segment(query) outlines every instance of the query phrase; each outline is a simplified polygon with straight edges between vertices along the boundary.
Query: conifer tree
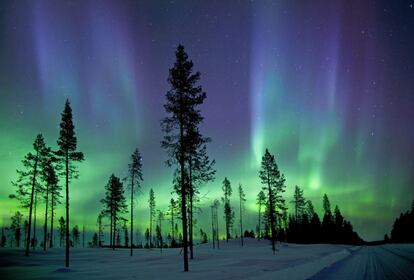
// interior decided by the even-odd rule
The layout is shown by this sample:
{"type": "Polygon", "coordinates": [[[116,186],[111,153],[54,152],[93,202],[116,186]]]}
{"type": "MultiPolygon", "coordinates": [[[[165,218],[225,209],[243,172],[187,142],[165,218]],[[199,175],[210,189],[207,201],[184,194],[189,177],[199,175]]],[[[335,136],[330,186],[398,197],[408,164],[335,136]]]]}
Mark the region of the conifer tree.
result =
{"type": "Polygon", "coordinates": [[[269,223],[271,234],[272,244],[272,248],[273,254],[275,254],[276,228],[276,217],[278,209],[277,208],[283,207],[284,201],[282,197],[281,198],[281,193],[285,191],[285,180],[284,176],[280,172],[276,163],[274,156],[266,149],[264,156],[262,158],[261,168],[259,172],[259,176],[263,185],[263,190],[267,192],[267,199],[268,203],[267,208],[267,216],[269,223]]]}
{"type": "Polygon", "coordinates": [[[131,156],[131,161],[128,166],[128,180],[129,184],[128,185],[130,189],[131,193],[130,212],[131,217],[130,226],[130,256],[134,255],[133,254],[133,224],[134,218],[133,214],[134,210],[134,194],[141,189],[141,182],[143,181],[142,170],[142,159],[138,149],[136,149],[131,156]]]}
{"type": "Polygon", "coordinates": [[[64,242],[63,243],[66,233],[66,225],[65,221],[63,217],[60,217],[59,222],[59,229],[60,243],[60,247],[62,247],[64,242]]]}
{"type": "Polygon", "coordinates": [[[150,222],[149,231],[149,247],[151,248],[153,244],[152,245],[153,241],[152,233],[153,223],[156,211],[155,206],[156,208],[155,195],[153,189],[151,188],[149,193],[149,197],[148,201],[149,205],[149,211],[150,217],[149,224],[150,222]]]}
{"type": "Polygon", "coordinates": [[[106,189],[105,198],[100,201],[104,204],[104,208],[103,212],[110,217],[111,231],[112,245],[112,249],[115,249],[117,229],[117,222],[121,219],[120,214],[125,212],[127,207],[125,198],[123,185],[119,178],[112,174],[109,179],[107,184],[105,188],[106,189]]]}
{"type": "Polygon", "coordinates": [[[162,122],[162,128],[165,134],[161,145],[167,152],[169,158],[167,161],[168,166],[177,165],[179,173],[178,177],[181,208],[182,223],[183,243],[183,251],[184,271],[188,271],[188,248],[187,209],[187,197],[190,191],[191,180],[189,180],[188,167],[191,162],[191,156],[194,151],[193,138],[192,134],[203,120],[200,111],[197,107],[203,103],[206,95],[201,86],[197,85],[200,78],[200,72],[193,73],[193,64],[186,53],[183,46],[179,45],[176,51],[176,60],[173,67],[169,71],[168,83],[172,86],[166,95],[166,102],[164,107],[168,115],[162,122]]]}
{"type": "Polygon", "coordinates": [[[57,186],[58,180],[53,163],[54,159],[50,152],[49,155],[44,158],[43,163],[43,169],[42,176],[45,183],[44,193],[45,207],[44,233],[43,248],[44,252],[46,250],[47,238],[47,227],[49,207],[49,197],[53,198],[52,199],[52,203],[50,204],[51,210],[51,229],[50,240],[49,245],[52,246],[53,231],[53,220],[54,208],[52,204],[56,204],[56,201],[54,200],[58,194],[56,193],[58,188],[57,186]]]}
{"type": "Polygon", "coordinates": [[[72,230],[73,244],[74,247],[77,247],[79,245],[80,231],[78,225],[75,225],[72,230]]]}
{"type": "Polygon", "coordinates": [[[256,202],[258,206],[258,210],[259,214],[258,219],[258,233],[257,233],[259,241],[262,237],[262,232],[261,228],[262,220],[261,222],[262,210],[263,208],[266,204],[266,198],[265,193],[261,190],[258,194],[256,202]]]}
{"type": "Polygon", "coordinates": [[[240,231],[241,243],[242,247],[244,245],[243,234],[243,218],[244,204],[246,200],[244,191],[241,184],[239,184],[238,192],[239,194],[239,203],[240,221],[240,231]]]}
{"type": "Polygon", "coordinates": [[[20,248],[21,232],[21,224],[23,216],[18,210],[12,217],[11,220],[12,221],[11,225],[9,229],[12,231],[14,239],[15,239],[16,243],[16,247],[20,248]]]}
{"type": "Polygon", "coordinates": [[[75,162],[79,162],[84,160],[84,156],[82,152],[77,152],[77,139],[75,133],[75,129],[72,118],[72,111],[69,100],[67,100],[63,111],[61,115],[62,119],[60,125],[60,134],[59,138],[57,142],[59,149],[56,153],[64,167],[64,171],[66,192],[66,239],[65,262],[65,266],[69,268],[69,240],[70,218],[69,211],[69,183],[71,179],[75,179],[79,176],[73,163],[75,162]]]}
{"type": "Polygon", "coordinates": [[[226,228],[226,243],[231,237],[230,232],[233,225],[234,219],[234,212],[230,204],[230,198],[232,194],[232,190],[230,181],[225,177],[222,188],[223,194],[222,200],[224,209],[224,216],[226,228]]]}
{"type": "Polygon", "coordinates": [[[62,189],[62,188],[58,183],[58,177],[56,173],[56,167],[52,165],[51,167],[46,174],[46,182],[49,186],[50,204],[50,222],[51,220],[50,229],[50,234],[49,247],[52,248],[53,246],[54,222],[54,219],[57,205],[60,204],[60,200],[62,197],[60,193],[62,189]]]}
{"type": "Polygon", "coordinates": [[[157,238],[158,244],[162,252],[163,245],[162,228],[162,222],[164,219],[164,215],[162,211],[158,210],[157,213],[158,213],[157,218],[158,222],[157,227],[157,238]]]}
{"type": "MultiPolygon", "coordinates": [[[[29,257],[29,250],[31,238],[32,214],[33,208],[36,204],[34,199],[37,197],[37,193],[40,189],[39,179],[42,169],[42,162],[44,157],[48,150],[47,149],[42,135],[38,134],[35,140],[33,145],[34,149],[34,153],[30,152],[26,155],[22,161],[25,170],[17,170],[18,176],[19,176],[16,182],[12,182],[13,185],[17,187],[16,193],[9,196],[10,198],[14,198],[19,200],[23,208],[29,208],[29,217],[27,234],[26,239],[26,244],[25,255],[29,257]]],[[[34,236],[35,234],[35,227],[34,229],[34,236]]]]}
{"type": "Polygon", "coordinates": [[[332,242],[334,238],[334,227],[333,220],[330,203],[328,196],[324,193],[323,200],[323,204],[324,214],[322,222],[322,238],[325,242],[332,243],[332,242]]]}
{"type": "Polygon", "coordinates": [[[103,238],[103,229],[102,218],[104,217],[104,213],[103,212],[99,212],[101,213],[99,214],[97,219],[98,229],[98,243],[97,243],[100,248],[102,246],[103,238]]]}
{"type": "Polygon", "coordinates": [[[294,197],[294,198],[292,202],[294,204],[295,212],[295,218],[297,223],[299,223],[302,216],[305,212],[306,205],[306,201],[303,194],[303,190],[299,188],[301,187],[295,186],[294,197]]]}
{"type": "Polygon", "coordinates": [[[171,197],[170,203],[168,207],[168,216],[170,217],[171,227],[172,238],[171,239],[171,247],[175,247],[176,246],[175,233],[174,222],[176,217],[177,209],[177,202],[172,198],[171,197]]]}

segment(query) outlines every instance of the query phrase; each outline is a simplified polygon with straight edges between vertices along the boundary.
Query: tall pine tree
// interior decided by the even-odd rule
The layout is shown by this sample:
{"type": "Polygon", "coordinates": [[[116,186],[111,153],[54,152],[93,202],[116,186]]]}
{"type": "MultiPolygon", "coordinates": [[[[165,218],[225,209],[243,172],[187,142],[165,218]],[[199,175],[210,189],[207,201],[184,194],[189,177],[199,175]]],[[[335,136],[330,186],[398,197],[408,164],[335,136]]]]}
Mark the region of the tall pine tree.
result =
{"type": "Polygon", "coordinates": [[[61,115],[60,132],[60,136],[57,142],[59,149],[56,153],[64,167],[64,171],[66,192],[66,239],[65,262],[65,266],[69,268],[69,257],[70,235],[69,231],[70,227],[69,202],[69,184],[70,180],[79,177],[73,162],[79,162],[84,160],[84,153],[76,151],[77,147],[77,139],[75,133],[75,129],[72,118],[72,111],[69,100],[67,100],[63,111],[61,115]]]}
{"type": "Polygon", "coordinates": [[[149,225],[149,246],[150,248],[153,247],[153,235],[152,237],[153,231],[152,232],[153,227],[153,223],[155,216],[156,212],[156,208],[155,195],[153,190],[151,187],[149,194],[148,205],[149,203],[149,212],[150,216],[149,225]]]}
{"type": "Polygon", "coordinates": [[[232,190],[230,181],[225,177],[222,188],[223,194],[222,200],[224,209],[224,215],[226,231],[226,243],[231,237],[230,232],[233,225],[234,219],[234,212],[230,204],[230,198],[232,194],[232,190]]]}
{"type": "Polygon", "coordinates": [[[274,156],[266,149],[264,156],[262,158],[261,168],[259,172],[259,176],[261,180],[263,185],[264,183],[263,190],[267,192],[267,199],[268,203],[267,208],[267,216],[269,223],[271,233],[272,247],[273,254],[275,254],[276,228],[276,216],[278,213],[278,209],[285,203],[280,193],[284,192],[285,186],[285,180],[284,176],[280,172],[276,163],[274,156]]]}
{"type": "Polygon", "coordinates": [[[105,188],[106,189],[105,198],[100,201],[104,204],[104,213],[110,216],[111,229],[112,249],[115,249],[117,229],[117,222],[121,219],[120,214],[125,212],[127,207],[126,203],[126,199],[124,195],[124,190],[123,185],[119,178],[112,174],[109,179],[107,184],[105,188]]]}
{"type": "Polygon", "coordinates": [[[243,234],[243,218],[244,204],[246,200],[244,191],[241,184],[239,184],[238,192],[239,196],[239,204],[240,222],[240,229],[241,245],[244,246],[243,234]]]}
{"type": "Polygon", "coordinates": [[[187,197],[189,193],[190,184],[188,168],[193,152],[193,147],[192,134],[203,120],[203,118],[198,108],[204,101],[206,94],[198,84],[200,77],[200,72],[193,73],[193,63],[189,58],[182,45],[178,45],[176,52],[176,60],[173,66],[169,71],[168,81],[171,87],[166,96],[166,102],[164,107],[168,115],[162,122],[162,128],[165,135],[161,145],[167,152],[169,158],[166,163],[170,166],[174,164],[178,167],[179,175],[179,188],[181,208],[182,223],[184,271],[188,271],[188,254],[187,201],[187,197]]]}
{"type": "Polygon", "coordinates": [[[133,224],[134,216],[133,218],[134,206],[133,208],[134,202],[134,194],[141,189],[141,182],[143,181],[142,170],[142,159],[138,149],[136,149],[131,156],[131,161],[128,166],[128,176],[127,181],[131,192],[130,213],[131,217],[130,226],[130,256],[134,255],[133,254],[133,224]]]}
{"type": "MultiPolygon", "coordinates": [[[[29,208],[29,217],[27,233],[26,240],[26,244],[25,255],[29,257],[29,250],[31,239],[31,235],[32,217],[33,207],[35,203],[35,198],[40,187],[39,180],[41,173],[43,160],[48,151],[45,144],[43,136],[40,134],[38,134],[33,144],[34,153],[30,152],[26,155],[22,161],[25,170],[17,170],[18,176],[19,176],[16,182],[12,182],[13,185],[17,187],[16,193],[9,196],[11,198],[15,198],[19,200],[23,208],[29,208]]],[[[33,245],[35,242],[33,240],[33,245]]]]}

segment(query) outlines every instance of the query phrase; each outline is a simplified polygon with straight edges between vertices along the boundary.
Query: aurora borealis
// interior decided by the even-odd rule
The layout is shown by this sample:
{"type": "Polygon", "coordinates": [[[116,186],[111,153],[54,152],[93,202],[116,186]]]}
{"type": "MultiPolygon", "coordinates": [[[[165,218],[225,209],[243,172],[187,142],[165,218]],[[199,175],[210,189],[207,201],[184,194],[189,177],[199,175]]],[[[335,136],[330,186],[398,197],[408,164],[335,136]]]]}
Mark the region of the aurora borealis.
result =
{"type": "MultiPolygon", "coordinates": [[[[168,70],[174,61],[174,51],[178,43],[182,43],[201,74],[201,84],[208,95],[202,110],[205,120],[201,130],[213,139],[208,152],[216,161],[216,180],[201,188],[201,208],[209,206],[213,199],[221,197],[221,184],[226,175],[231,182],[234,192],[241,182],[247,195],[247,228],[252,229],[256,226],[255,198],[261,187],[258,175],[261,157],[266,147],[275,155],[280,168],[287,178],[286,200],[290,202],[295,185],[299,185],[319,212],[322,207],[322,195],[327,192],[333,206],[338,204],[345,217],[351,221],[356,231],[366,240],[380,239],[390,231],[394,218],[409,207],[414,197],[414,1],[0,1],[0,224],[9,224],[9,218],[19,205],[7,197],[14,191],[10,182],[16,178],[16,169],[21,167],[21,159],[30,149],[37,133],[42,132],[47,144],[55,148],[59,130],[60,115],[67,97],[71,101],[80,151],[84,152],[86,160],[79,165],[80,178],[71,185],[71,221],[94,229],[104,193],[104,187],[110,175],[125,176],[130,155],[137,146],[143,157],[143,189],[137,201],[136,223],[142,231],[148,222],[147,202],[149,189],[154,188],[158,208],[165,210],[172,191],[172,171],[165,166],[166,155],[160,146],[162,135],[159,121],[165,116],[164,107],[168,70]]],[[[199,214],[200,227],[208,228],[209,211],[199,214]]]]}

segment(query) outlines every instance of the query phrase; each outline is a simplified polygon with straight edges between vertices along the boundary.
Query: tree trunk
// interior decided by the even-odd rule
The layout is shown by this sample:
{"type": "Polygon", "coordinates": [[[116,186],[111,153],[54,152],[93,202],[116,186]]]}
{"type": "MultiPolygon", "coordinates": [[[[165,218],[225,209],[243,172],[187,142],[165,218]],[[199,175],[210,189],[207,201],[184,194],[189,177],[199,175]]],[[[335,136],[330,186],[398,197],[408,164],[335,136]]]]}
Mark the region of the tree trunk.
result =
{"type": "Polygon", "coordinates": [[[152,218],[152,213],[153,211],[151,206],[150,209],[150,221],[149,236],[149,248],[152,248],[152,222],[153,216],[152,218]]]}
{"type": "Polygon", "coordinates": [[[44,229],[44,233],[43,248],[45,252],[46,250],[47,234],[47,224],[48,208],[48,204],[49,186],[47,183],[46,190],[46,205],[45,214],[44,229]]]}
{"type": "Polygon", "coordinates": [[[190,218],[189,225],[189,234],[190,252],[190,259],[192,259],[194,258],[193,251],[193,200],[194,192],[192,182],[192,159],[190,155],[189,164],[189,180],[190,186],[189,184],[190,190],[190,211],[189,220],[190,218]]]}
{"type": "Polygon", "coordinates": [[[54,196],[52,192],[51,197],[51,224],[50,237],[49,248],[52,248],[53,246],[53,229],[54,213],[54,196]]]}
{"type": "Polygon", "coordinates": [[[131,182],[131,222],[130,227],[131,225],[130,232],[130,256],[134,255],[133,254],[133,203],[134,185],[134,175],[132,175],[131,182]]]}
{"type": "Polygon", "coordinates": [[[216,205],[215,212],[216,228],[216,234],[217,242],[217,246],[218,250],[220,248],[219,245],[219,239],[220,239],[219,235],[219,231],[218,216],[218,208],[216,205]]]}
{"type": "Polygon", "coordinates": [[[112,249],[115,250],[116,240],[116,214],[114,210],[113,225],[113,230],[112,239],[113,237],[112,245],[112,249]]]}
{"type": "Polygon", "coordinates": [[[65,266],[68,267],[69,267],[69,253],[70,239],[69,230],[70,226],[69,215],[69,165],[69,158],[68,151],[66,151],[66,157],[65,161],[66,169],[66,251],[65,257],[66,255],[65,262],[65,266]]]}
{"type": "Polygon", "coordinates": [[[37,191],[35,186],[34,203],[34,225],[33,229],[34,229],[33,240],[32,247],[34,251],[36,246],[37,240],[36,233],[37,211],[37,191]]]}
{"type": "Polygon", "coordinates": [[[244,246],[243,233],[242,215],[242,198],[240,195],[240,228],[241,236],[240,234],[241,238],[241,245],[244,246]]]}
{"type": "Polygon", "coordinates": [[[37,152],[34,166],[32,182],[32,186],[30,203],[29,214],[29,219],[27,231],[26,244],[25,256],[29,256],[29,252],[31,237],[31,230],[32,214],[33,204],[35,188],[37,171],[38,159],[38,152],[37,152]]]}
{"type": "Polygon", "coordinates": [[[214,222],[213,207],[212,205],[211,207],[211,214],[212,224],[211,222],[212,228],[212,236],[213,250],[215,247],[215,235],[214,222]]]}
{"type": "Polygon", "coordinates": [[[275,233],[274,226],[273,207],[272,192],[270,184],[269,172],[268,174],[268,183],[269,201],[269,209],[270,221],[272,240],[272,249],[274,255],[275,253],[275,233]]]}
{"type": "Polygon", "coordinates": [[[259,203],[259,219],[258,223],[259,221],[258,228],[258,238],[260,242],[261,238],[261,206],[259,203]]]}
{"type": "Polygon", "coordinates": [[[185,174],[184,157],[185,159],[184,147],[183,138],[184,140],[183,124],[183,120],[181,115],[180,122],[180,155],[181,187],[181,203],[182,221],[183,243],[183,255],[184,267],[184,271],[189,271],[188,262],[188,249],[187,224],[186,200],[186,194],[185,177],[184,179],[185,174]]]}

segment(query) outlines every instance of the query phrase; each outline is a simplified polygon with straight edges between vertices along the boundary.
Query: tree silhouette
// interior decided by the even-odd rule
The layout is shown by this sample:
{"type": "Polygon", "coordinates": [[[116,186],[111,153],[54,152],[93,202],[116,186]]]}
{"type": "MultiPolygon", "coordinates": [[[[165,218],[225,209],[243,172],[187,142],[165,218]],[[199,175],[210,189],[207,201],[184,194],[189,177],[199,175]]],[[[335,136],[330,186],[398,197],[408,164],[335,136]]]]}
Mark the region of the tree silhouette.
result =
{"type": "Polygon", "coordinates": [[[158,210],[157,213],[158,213],[157,218],[158,221],[156,233],[157,238],[157,242],[159,247],[162,253],[163,244],[162,229],[162,222],[164,218],[164,215],[162,211],[158,210]]]}
{"type": "Polygon", "coordinates": [[[66,190],[66,241],[65,264],[66,267],[69,267],[69,230],[70,226],[69,213],[69,184],[70,180],[78,177],[75,167],[73,163],[75,162],[79,162],[84,160],[84,156],[82,152],[76,152],[77,144],[77,139],[75,135],[74,125],[72,118],[72,111],[69,100],[66,100],[65,106],[61,116],[62,117],[60,125],[60,134],[59,138],[57,142],[59,149],[56,154],[60,159],[65,168],[64,170],[66,190]]]}
{"type": "Polygon", "coordinates": [[[50,152],[45,157],[43,161],[43,173],[42,171],[43,180],[45,183],[44,193],[45,207],[44,233],[43,247],[44,251],[46,250],[47,238],[47,226],[49,207],[49,195],[52,199],[50,206],[51,208],[51,227],[50,242],[49,244],[52,248],[53,228],[53,222],[54,208],[53,204],[56,204],[56,198],[59,194],[57,193],[58,189],[58,179],[55,171],[55,167],[53,165],[54,158],[52,156],[50,152]]]}
{"type": "Polygon", "coordinates": [[[54,220],[56,205],[60,204],[60,200],[62,197],[60,194],[62,188],[58,183],[58,178],[56,172],[56,168],[54,165],[50,165],[50,167],[47,167],[46,170],[45,176],[46,176],[45,180],[49,187],[50,203],[50,218],[51,222],[50,229],[50,236],[49,247],[52,248],[53,246],[54,220]]]}
{"type": "Polygon", "coordinates": [[[101,213],[99,214],[97,219],[98,229],[98,243],[97,243],[100,248],[102,246],[103,238],[103,229],[102,218],[104,217],[104,213],[103,212],[99,212],[101,213]]]}
{"type": "Polygon", "coordinates": [[[4,227],[3,225],[2,230],[0,243],[0,247],[3,247],[1,248],[5,247],[6,243],[6,236],[4,232],[4,227]]]}
{"type": "Polygon", "coordinates": [[[299,188],[301,187],[295,186],[294,197],[294,198],[292,202],[294,204],[295,214],[295,218],[297,222],[299,222],[305,212],[306,206],[306,201],[303,194],[303,190],[299,188]]]}
{"type": "Polygon", "coordinates": [[[170,203],[168,207],[168,211],[167,213],[170,218],[171,226],[171,231],[172,235],[171,242],[171,247],[176,247],[177,245],[175,238],[175,231],[174,222],[176,217],[177,207],[177,202],[172,198],[171,197],[170,203]]]}
{"type": "MultiPolygon", "coordinates": [[[[19,200],[23,208],[29,208],[29,217],[27,234],[26,239],[26,244],[25,255],[29,257],[29,250],[31,238],[31,232],[32,218],[33,206],[36,206],[35,200],[37,192],[40,187],[38,180],[39,174],[41,174],[43,157],[47,151],[42,134],[38,134],[35,140],[33,145],[34,149],[34,153],[30,152],[26,155],[22,161],[25,170],[17,170],[18,178],[16,182],[12,182],[13,185],[17,187],[16,193],[9,196],[10,198],[14,198],[19,200]]],[[[34,237],[36,231],[34,226],[34,237]]],[[[34,246],[35,241],[31,242],[34,246]]]]}
{"type": "Polygon", "coordinates": [[[124,194],[124,190],[123,185],[119,178],[112,174],[109,179],[107,184],[105,188],[106,189],[105,198],[100,201],[104,204],[104,208],[103,212],[110,217],[111,231],[111,235],[112,242],[111,242],[113,251],[115,249],[115,245],[117,229],[117,223],[120,218],[120,214],[125,212],[127,206],[126,201],[124,194]]]}
{"type": "Polygon", "coordinates": [[[284,192],[285,184],[284,186],[285,178],[280,172],[276,163],[274,156],[266,149],[264,156],[262,158],[261,168],[259,172],[259,176],[261,180],[262,184],[264,184],[263,190],[267,192],[267,199],[268,203],[267,208],[267,216],[269,223],[271,233],[272,247],[273,254],[275,254],[275,249],[276,231],[275,226],[276,221],[277,207],[284,205],[284,200],[282,199],[280,194],[284,192]]]}
{"type": "Polygon", "coordinates": [[[322,222],[322,239],[326,241],[327,242],[331,243],[333,242],[334,232],[334,223],[331,210],[330,202],[328,196],[324,193],[323,200],[323,204],[324,214],[322,222]]]}
{"type": "Polygon", "coordinates": [[[184,271],[188,271],[188,254],[187,209],[187,199],[189,184],[186,180],[188,176],[186,168],[191,161],[190,156],[193,152],[192,132],[197,131],[196,129],[203,119],[197,106],[201,105],[206,97],[206,93],[203,91],[201,86],[197,85],[200,78],[200,72],[193,73],[193,64],[186,53],[183,46],[179,45],[176,51],[176,60],[173,67],[169,71],[168,81],[171,87],[166,96],[166,102],[164,107],[168,115],[162,122],[162,128],[165,135],[161,144],[168,154],[167,164],[170,166],[174,164],[178,164],[179,174],[179,190],[181,198],[181,207],[183,242],[183,251],[184,271]]]}
{"type": "Polygon", "coordinates": [[[230,233],[234,220],[234,212],[230,204],[230,198],[232,194],[232,190],[230,181],[225,177],[222,188],[223,192],[223,197],[221,198],[224,206],[224,215],[226,231],[226,243],[231,238],[230,233]]]}
{"type": "Polygon", "coordinates": [[[188,198],[189,204],[188,209],[189,215],[189,234],[190,254],[190,258],[193,259],[193,220],[195,204],[198,200],[199,188],[201,184],[214,180],[215,171],[213,167],[215,163],[214,159],[211,161],[207,154],[206,145],[211,139],[202,136],[195,124],[191,124],[187,136],[188,140],[187,142],[190,148],[189,150],[188,171],[189,187],[188,198]]]}
{"type": "Polygon", "coordinates": [[[75,225],[72,230],[73,244],[74,247],[77,247],[79,245],[80,233],[78,225],[75,225]]]}
{"type": "Polygon", "coordinates": [[[155,195],[153,189],[151,188],[149,193],[149,197],[148,201],[149,205],[149,212],[150,216],[149,225],[150,223],[149,230],[149,246],[150,248],[153,247],[153,241],[152,232],[154,217],[156,213],[156,211],[155,206],[156,208],[155,195]]]}
{"type": "Polygon", "coordinates": [[[239,203],[240,221],[240,231],[241,243],[242,247],[244,245],[243,234],[243,218],[244,204],[246,200],[244,191],[241,184],[239,184],[238,192],[239,194],[239,203]]]}
{"type": "Polygon", "coordinates": [[[258,220],[258,231],[257,235],[259,240],[262,238],[262,234],[261,225],[262,224],[261,220],[262,210],[263,208],[266,204],[266,198],[265,193],[261,190],[258,194],[256,202],[258,206],[258,215],[259,213],[258,220]]]}
{"type": "Polygon", "coordinates": [[[20,247],[21,233],[21,224],[23,216],[18,210],[12,217],[11,220],[12,222],[10,228],[13,234],[13,236],[16,242],[16,247],[20,247]]]}
{"type": "Polygon", "coordinates": [[[133,219],[134,219],[133,215],[134,207],[133,208],[134,202],[134,194],[141,189],[141,182],[143,181],[142,170],[142,159],[138,149],[136,149],[131,156],[131,161],[128,166],[128,179],[129,183],[128,185],[131,191],[130,213],[131,217],[130,226],[130,256],[134,255],[133,254],[133,219]]]}
{"type": "Polygon", "coordinates": [[[59,222],[59,229],[60,243],[60,247],[64,246],[63,245],[63,243],[66,233],[66,225],[65,221],[63,217],[60,217],[59,222]]]}
{"type": "Polygon", "coordinates": [[[410,211],[406,211],[405,213],[401,213],[399,217],[394,221],[393,227],[391,233],[391,241],[395,243],[414,243],[414,201],[413,199],[412,207],[410,211]]]}

